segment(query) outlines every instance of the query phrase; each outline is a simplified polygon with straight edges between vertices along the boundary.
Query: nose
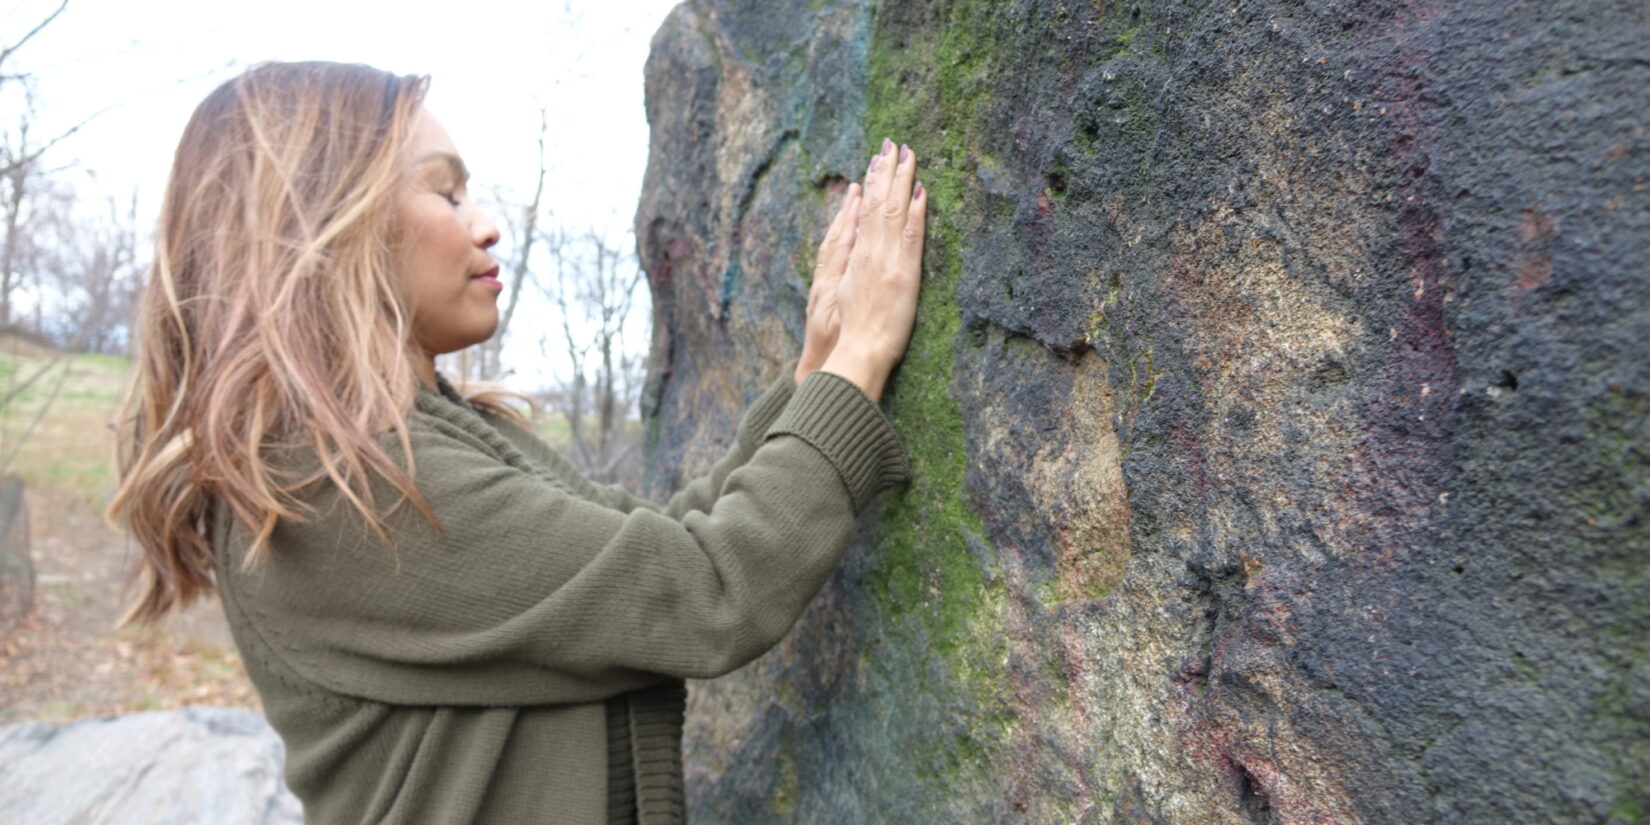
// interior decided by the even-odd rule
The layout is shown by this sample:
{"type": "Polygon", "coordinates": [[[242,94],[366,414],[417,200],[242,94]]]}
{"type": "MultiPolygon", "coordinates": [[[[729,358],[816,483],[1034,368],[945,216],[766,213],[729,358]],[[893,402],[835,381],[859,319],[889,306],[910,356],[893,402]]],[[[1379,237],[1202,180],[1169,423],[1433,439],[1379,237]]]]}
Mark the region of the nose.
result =
{"type": "Polygon", "coordinates": [[[470,230],[473,241],[480,249],[487,249],[498,243],[500,239],[500,231],[489,215],[483,210],[478,207],[474,210],[470,230]]]}

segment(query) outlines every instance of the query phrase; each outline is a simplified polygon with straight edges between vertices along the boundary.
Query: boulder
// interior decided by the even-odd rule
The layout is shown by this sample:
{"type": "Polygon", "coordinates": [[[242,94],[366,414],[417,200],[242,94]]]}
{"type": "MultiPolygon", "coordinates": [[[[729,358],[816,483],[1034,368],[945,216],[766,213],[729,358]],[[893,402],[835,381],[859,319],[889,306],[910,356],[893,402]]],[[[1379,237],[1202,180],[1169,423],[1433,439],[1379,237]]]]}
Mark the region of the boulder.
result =
{"type": "Polygon", "coordinates": [[[635,231],[656,304],[653,364],[645,399],[651,491],[662,496],[708,466],[746,405],[798,349],[813,254],[840,194],[884,136],[912,144],[932,198],[923,291],[913,343],[884,400],[917,476],[866,513],[856,547],[789,637],[767,656],[727,678],[693,685],[686,744],[691,812],[698,822],[1232,823],[1631,823],[1650,816],[1650,243],[1650,67],[1643,0],[1296,1],[689,0],[660,27],[646,71],[652,149],[635,231]]]}
{"type": "Polygon", "coordinates": [[[0,727],[0,821],[41,825],[191,825],[195,823],[234,823],[238,825],[302,825],[302,807],[281,782],[284,751],[281,741],[261,716],[236,709],[196,707],[97,718],[68,723],[26,723],[0,727]]]}
{"type": "Polygon", "coordinates": [[[24,485],[21,479],[12,476],[0,477],[0,637],[14,628],[27,616],[33,605],[35,577],[29,546],[29,530],[24,485]]]}

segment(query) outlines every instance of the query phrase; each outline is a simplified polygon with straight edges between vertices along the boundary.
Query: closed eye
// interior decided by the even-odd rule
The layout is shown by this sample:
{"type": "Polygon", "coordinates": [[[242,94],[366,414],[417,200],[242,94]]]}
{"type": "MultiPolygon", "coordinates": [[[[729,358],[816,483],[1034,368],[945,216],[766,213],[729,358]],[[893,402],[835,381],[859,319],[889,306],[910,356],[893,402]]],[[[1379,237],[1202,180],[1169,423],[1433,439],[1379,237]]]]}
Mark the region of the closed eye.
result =
{"type": "Polygon", "coordinates": [[[460,158],[449,152],[438,150],[422,155],[414,161],[414,167],[423,170],[426,183],[454,207],[461,205],[459,194],[464,188],[469,176],[468,171],[460,158]]]}

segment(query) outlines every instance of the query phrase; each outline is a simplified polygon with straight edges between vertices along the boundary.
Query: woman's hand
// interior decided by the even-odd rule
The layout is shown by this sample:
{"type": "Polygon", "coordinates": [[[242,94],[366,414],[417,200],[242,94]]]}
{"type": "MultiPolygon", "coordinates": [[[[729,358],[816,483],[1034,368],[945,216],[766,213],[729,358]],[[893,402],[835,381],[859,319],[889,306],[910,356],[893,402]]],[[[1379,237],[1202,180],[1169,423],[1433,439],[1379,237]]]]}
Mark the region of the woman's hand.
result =
{"type": "Polygon", "coordinates": [[[850,184],[839,210],[818,250],[805,318],[805,341],[794,379],[799,385],[807,374],[821,368],[836,345],[841,326],[837,303],[838,286],[846,269],[857,231],[862,187],[856,183],[850,184]]]}
{"type": "Polygon", "coordinates": [[[841,323],[839,337],[821,369],[843,376],[857,384],[873,400],[878,400],[889,373],[903,356],[911,334],[917,303],[926,214],[926,192],[920,184],[913,185],[916,158],[908,146],[897,146],[885,139],[882,152],[873,159],[864,184],[857,216],[858,236],[851,244],[847,264],[837,288],[836,307],[841,323]]]}

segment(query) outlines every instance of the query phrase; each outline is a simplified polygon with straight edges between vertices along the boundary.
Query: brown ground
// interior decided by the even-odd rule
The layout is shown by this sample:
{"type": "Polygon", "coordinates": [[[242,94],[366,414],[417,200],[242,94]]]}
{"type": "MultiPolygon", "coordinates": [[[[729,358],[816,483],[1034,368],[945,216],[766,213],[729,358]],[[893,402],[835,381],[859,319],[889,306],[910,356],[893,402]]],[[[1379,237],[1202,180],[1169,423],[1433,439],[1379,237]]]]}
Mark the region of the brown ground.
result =
{"type": "Polygon", "coordinates": [[[130,551],[124,538],[108,529],[84,502],[71,495],[31,489],[28,494],[32,554],[37,574],[34,610],[21,625],[0,639],[0,724],[34,720],[60,720],[126,712],[206,704],[258,709],[256,696],[240,665],[217,602],[204,603],[154,629],[114,629],[125,603],[124,574],[130,551]]]}

